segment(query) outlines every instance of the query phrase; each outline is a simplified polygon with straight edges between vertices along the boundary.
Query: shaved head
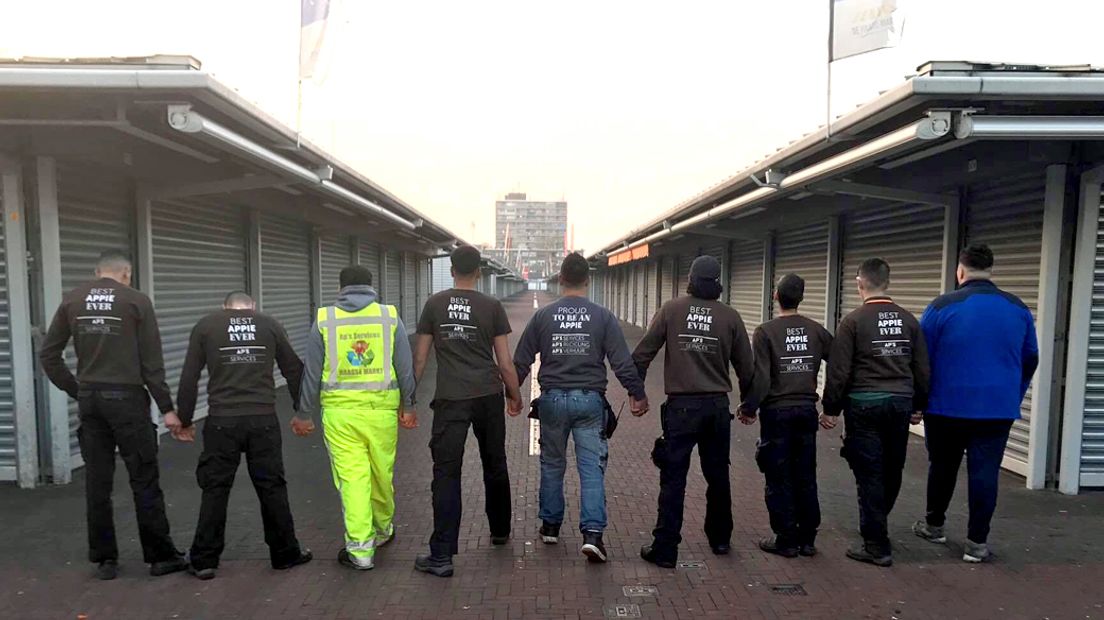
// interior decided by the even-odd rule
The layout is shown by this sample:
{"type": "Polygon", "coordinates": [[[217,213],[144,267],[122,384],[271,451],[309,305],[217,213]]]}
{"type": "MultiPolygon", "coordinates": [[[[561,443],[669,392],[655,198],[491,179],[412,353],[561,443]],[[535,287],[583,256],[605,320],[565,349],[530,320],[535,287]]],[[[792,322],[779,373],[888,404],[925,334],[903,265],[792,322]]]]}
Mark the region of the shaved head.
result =
{"type": "Polygon", "coordinates": [[[251,310],[255,308],[255,303],[252,297],[247,293],[243,291],[233,291],[227,295],[223,305],[224,309],[238,309],[251,310]]]}
{"type": "Polygon", "coordinates": [[[125,254],[121,252],[113,250],[108,250],[101,253],[96,265],[95,274],[98,278],[108,278],[113,279],[125,285],[130,285],[132,270],[132,264],[130,258],[125,254]]]}

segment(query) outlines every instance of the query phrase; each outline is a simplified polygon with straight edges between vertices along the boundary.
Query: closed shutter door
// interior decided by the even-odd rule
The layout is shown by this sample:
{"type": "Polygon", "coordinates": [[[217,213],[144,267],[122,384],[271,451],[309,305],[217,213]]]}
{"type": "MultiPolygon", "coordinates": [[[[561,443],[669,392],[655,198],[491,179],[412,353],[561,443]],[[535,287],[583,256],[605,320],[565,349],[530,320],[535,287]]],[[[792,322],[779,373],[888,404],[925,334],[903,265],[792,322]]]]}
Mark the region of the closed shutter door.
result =
{"type": "Polygon", "coordinates": [[[413,330],[415,329],[417,321],[430,294],[431,288],[431,258],[420,257],[418,264],[418,310],[415,317],[415,325],[408,325],[408,329],[413,330]]]}
{"type": "MultiPolygon", "coordinates": [[[[988,243],[995,256],[993,280],[1000,288],[1017,296],[1027,305],[1035,317],[1038,306],[1045,185],[1045,172],[1041,167],[1039,172],[970,187],[966,223],[966,243],[988,243]]],[[[1025,473],[1030,439],[1031,389],[1022,403],[1022,419],[1015,421],[1005,453],[1006,463],[1012,470],[1025,473]]]]}
{"type": "Polygon", "coordinates": [[[375,287],[378,292],[381,281],[382,275],[380,271],[380,248],[378,243],[370,241],[362,241],[359,243],[358,264],[368,268],[372,274],[375,287]]]}
{"type": "MultiPolygon", "coordinates": [[[[232,291],[245,289],[247,280],[246,229],[242,213],[237,207],[195,199],[154,203],[151,208],[151,229],[153,248],[154,299],[162,339],[167,378],[175,395],[192,329],[200,318],[221,308],[226,295],[232,291]]],[[[206,380],[202,380],[195,412],[204,413],[207,403],[206,380]]]]}
{"type": "Polygon", "coordinates": [[[412,327],[416,321],[416,316],[419,308],[417,301],[417,263],[414,254],[408,252],[403,254],[403,293],[402,302],[403,306],[400,313],[402,319],[406,326],[412,327]]]}
{"type": "Polygon", "coordinates": [[[280,321],[287,331],[290,341],[300,356],[305,355],[307,339],[313,319],[309,253],[310,245],[308,226],[304,223],[282,219],[269,215],[263,215],[260,224],[261,248],[261,289],[262,311],[280,321]]]}
{"type": "MultiPolygon", "coordinates": [[[[0,218],[0,468],[15,468],[17,463],[16,448],[17,441],[15,427],[13,377],[11,342],[9,291],[7,281],[5,243],[5,227],[4,218],[0,218]]],[[[2,203],[2,192],[0,192],[0,212],[3,212],[2,203]]]]}
{"type": "MultiPolygon", "coordinates": [[[[59,163],[57,174],[58,189],[59,231],[62,289],[66,292],[93,279],[95,266],[99,256],[104,250],[115,250],[130,254],[134,246],[132,233],[134,207],[126,181],[106,171],[99,171],[84,164],[77,167],[59,163]]],[[[74,467],[82,465],[76,431],[79,425],[77,406],[72,400],[69,407],[70,446],[74,467]]],[[[75,373],[75,355],[71,345],[66,350],[66,362],[75,373]]]]}
{"type": "Polygon", "coordinates": [[[678,269],[676,274],[675,289],[673,297],[678,297],[684,295],[687,288],[690,269],[697,253],[688,253],[678,256],[678,269]]]}
{"type": "Polygon", "coordinates": [[[919,318],[929,303],[942,292],[942,264],[945,207],[925,205],[895,205],[846,215],[842,223],[842,261],[839,297],[840,301],[839,316],[844,316],[862,304],[854,277],[862,261],[875,257],[884,258],[890,265],[890,294],[895,302],[919,318]]]}
{"type": "Polygon", "coordinates": [[[661,295],[660,302],[661,304],[675,297],[675,271],[677,267],[675,257],[665,257],[661,264],[661,295]]]}
{"type": "Polygon", "coordinates": [[[822,323],[825,317],[828,241],[828,226],[826,221],[817,224],[796,229],[779,232],[776,239],[776,247],[774,273],[778,278],[790,273],[795,273],[805,280],[804,300],[800,308],[801,314],[822,323]]]}
{"type": "Polygon", "coordinates": [[[323,305],[331,305],[336,302],[340,288],[340,272],[346,267],[350,265],[350,242],[348,237],[336,235],[324,235],[319,237],[319,243],[320,259],[319,257],[321,298],[323,305]]]}
{"type": "Polygon", "coordinates": [[[635,277],[634,292],[634,310],[633,323],[639,327],[643,322],[646,311],[646,278],[647,266],[643,263],[636,263],[634,266],[635,277]]]}
{"type": "MultiPolygon", "coordinates": [[[[398,307],[401,303],[401,252],[388,250],[386,254],[386,263],[385,267],[386,271],[383,284],[383,300],[385,304],[392,305],[398,307]]],[[[481,281],[486,279],[482,277],[481,281]]]]}
{"type": "Polygon", "coordinates": [[[626,267],[619,267],[617,275],[617,315],[619,319],[627,323],[628,322],[627,299],[628,272],[626,267]]]}
{"type": "Polygon", "coordinates": [[[1100,486],[1104,476],[1104,195],[1098,217],[1098,222],[1089,341],[1081,443],[1080,486],[1100,486]]]}
{"type": "Polygon", "coordinates": [[[728,286],[731,306],[740,313],[749,334],[753,334],[755,329],[762,321],[762,309],[763,305],[762,294],[764,273],[763,269],[764,245],[762,241],[746,240],[734,240],[731,245],[731,260],[728,286]]]}
{"type": "Polygon", "coordinates": [[[659,264],[652,261],[648,261],[647,270],[644,275],[644,288],[646,307],[646,311],[644,314],[644,327],[648,327],[651,322],[651,318],[655,316],[657,307],[656,286],[657,279],[659,276],[659,264]]]}
{"type": "Polygon", "coordinates": [[[724,261],[724,256],[727,242],[720,240],[711,242],[702,248],[701,255],[706,255],[714,257],[723,267],[724,261]]]}

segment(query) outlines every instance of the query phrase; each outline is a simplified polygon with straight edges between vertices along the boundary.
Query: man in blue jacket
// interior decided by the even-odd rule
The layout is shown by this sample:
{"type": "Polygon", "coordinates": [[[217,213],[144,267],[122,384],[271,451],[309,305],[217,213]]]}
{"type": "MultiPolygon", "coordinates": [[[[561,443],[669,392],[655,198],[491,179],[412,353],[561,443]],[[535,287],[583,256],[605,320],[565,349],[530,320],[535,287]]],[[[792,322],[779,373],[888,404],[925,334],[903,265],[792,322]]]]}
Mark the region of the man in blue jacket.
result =
{"type": "Polygon", "coordinates": [[[944,532],[945,514],[951,500],[964,452],[967,456],[969,507],[968,538],[962,560],[977,564],[991,558],[987,540],[996,504],[1000,466],[1013,421],[1020,417],[1020,407],[1038,363],[1038,349],[1032,313],[1019,298],[998,288],[990,279],[995,257],[987,245],[971,245],[960,253],[957,274],[959,290],[935,299],[920,320],[931,358],[931,392],[924,420],[929,462],[926,518],[916,522],[912,530],[920,537],[939,545],[947,542],[944,532]]]}

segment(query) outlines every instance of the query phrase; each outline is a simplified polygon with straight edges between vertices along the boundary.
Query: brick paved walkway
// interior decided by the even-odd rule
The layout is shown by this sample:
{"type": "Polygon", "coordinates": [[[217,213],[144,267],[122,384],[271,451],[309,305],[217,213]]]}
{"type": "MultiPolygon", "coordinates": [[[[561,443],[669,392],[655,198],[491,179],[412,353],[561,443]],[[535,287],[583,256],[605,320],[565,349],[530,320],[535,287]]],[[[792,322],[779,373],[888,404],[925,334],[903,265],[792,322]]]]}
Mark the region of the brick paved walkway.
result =
{"type": "MultiPolygon", "coordinates": [[[[843,550],[856,536],[856,507],[850,473],[838,455],[838,439],[825,434],[820,438],[820,480],[824,517],[819,558],[786,560],[758,553],[754,543],[769,532],[762,496],[762,479],[751,460],[758,429],[733,426],[733,491],[736,526],[731,557],[712,557],[702,533],[704,487],[697,464],[691,472],[682,560],[704,560],[704,567],[666,571],[644,564],[636,554],[653,526],[658,476],[647,455],[660,426],[655,412],[641,420],[626,418],[612,443],[607,483],[611,525],[606,537],[613,561],[605,566],[587,565],[578,554],[580,535],[568,526],[560,547],[543,546],[537,537],[538,461],[528,455],[525,419],[510,420],[508,438],[516,523],[514,538],[506,548],[492,548],[482,512],[481,474],[474,442],[469,442],[464,481],[467,494],[457,575],[448,581],[413,572],[413,557],[424,549],[431,529],[429,436],[431,380],[421,386],[421,428],[401,435],[396,475],[398,540],[377,555],[377,569],[365,574],[343,570],[333,561],[341,540],[340,512],[320,435],[301,441],[285,429],[285,452],[292,503],[301,541],[315,551],[316,562],[283,574],[268,568],[257,504],[243,467],[231,500],[226,550],[217,580],[202,583],[184,574],[152,579],[140,563],[133,512],[122,469],[116,484],[116,515],[124,570],[116,582],[94,582],[86,558],[81,475],[68,487],[24,491],[0,486],[0,617],[5,618],[200,618],[600,618],[637,612],[644,618],[1097,618],[1104,617],[1104,495],[1067,497],[1050,492],[1026,492],[1017,478],[1006,475],[992,540],[1000,560],[992,565],[970,566],[958,561],[965,527],[964,498],[958,497],[949,521],[950,548],[932,546],[912,536],[907,527],[923,510],[923,443],[912,444],[904,490],[891,524],[897,564],[889,570],[859,565],[843,558],[843,550]],[[656,595],[626,597],[625,586],[655,586],[656,595]],[[796,584],[804,593],[786,593],[796,584]]],[[[177,546],[187,549],[193,533],[199,498],[193,471],[200,447],[164,440],[162,454],[162,476],[177,546]]],[[[524,296],[506,303],[517,333],[532,313],[532,297],[524,296]]],[[[568,468],[568,524],[577,519],[578,477],[568,468]]],[[[648,389],[656,412],[662,396],[661,372],[651,373],[648,389]]],[[[626,396],[616,384],[609,393],[615,408],[626,396]]],[[[639,338],[639,330],[626,328],[631,342],[639,338]]]]}

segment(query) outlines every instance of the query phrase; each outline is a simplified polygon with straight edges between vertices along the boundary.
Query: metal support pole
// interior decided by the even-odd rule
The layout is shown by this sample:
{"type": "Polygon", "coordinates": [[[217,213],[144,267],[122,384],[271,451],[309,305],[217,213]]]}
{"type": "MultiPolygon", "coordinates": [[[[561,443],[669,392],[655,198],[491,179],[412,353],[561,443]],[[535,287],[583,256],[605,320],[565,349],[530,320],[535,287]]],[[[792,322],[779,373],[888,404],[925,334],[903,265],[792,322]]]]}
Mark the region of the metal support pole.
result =
{"type": "Polygon", "coordinates": [[[18,161],[0,157],[0,191],[3,197],[3,232],[7,284],[11,365],[12,371],[13,411],[16,446],[15,472],[13,476],[23,488],[35,487],[38,480],[38,436],[35,403],[33,369],[35,365],[31,339],[31,315],[25,222],[26,210],[22,188],[23,167],[18,161]]]}
{"type": "Polygon", "coordinates": [[[762,323],[768,321],[772,317],[773,305],[774,258],[775,250],[775,238],[773,234],[769,234],[764,241],[763,258],[763,272],[761,308],[762,323]]]}
{"type": "Polygon", "coordinates": [[[943,239],[942,276],[941,292],[945,294],[954,291],[957,287],[957,278],[956,274],[961,240],[961,203],[956,199],[945,206],[944,215],[943,239]]]}
{"type": "Polygon", "coordinates": [[[311,294],[311,315],[313,316],[321,305],[322,296],[321,285],[321,246],[320,237],[317,229],[312,229],[310,233],[308,242],[309,252],[309,283],[311,294]]]}
{"type": "Polygon", "coordinates": [[[149,297],[151,301],[155,301],[155,284],[153,274],[153,266],[154,262],[153,253],[151,200],[149,192],[144,188],[140,188],[135,192],[136,244],[135,269],[137,273],[137,287],[149,297]]]}
{"type": "Polygon", "coordinates": [[[823,325],[833,335],[837,326],[839,311],[840,287],[841,283],[842,247],[841,224],[839,216],[833,216],[828,219],[828,242],[826,278],[826,301],[823,325]]]}
{"type": "Polygon", "coordinates": [[[1059,391],[1054,370],[1060,278],[1060,266],[1064,217],[1067,167],[1063,164],[1047,166],[1041,259],[1039,282],[1040,287],[1037,313],[1039,364],[1032,382],[1034,388],[1032,396],[1026,487],[1030,489],[1042,489],[1046,484],[1047,453],[1052,416],[1057,414],[1059,410],[1052,396],[1059,391]]]}
{"type": "MultiPolygon", "coordinates": [[[[62,282],[58,196],[56,163],[53,158],[39,157],[36,161],[36,191],[39,232],[38,267],[40,271],[42,303],[38,323],[44,327],[49,325],[54,313],[61,303],[64,292],[62,282]]],[[[49,475],[53,484],[68,484],[71,480],[71,473],[74,468],[73,457],[70,446],[69,399],[65,393],[55,388],[46,380],[41,391],[45,410],[42,417],[46,419],[46,434],[50,448],[49,461],[49,475]]]]}

